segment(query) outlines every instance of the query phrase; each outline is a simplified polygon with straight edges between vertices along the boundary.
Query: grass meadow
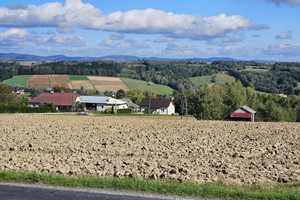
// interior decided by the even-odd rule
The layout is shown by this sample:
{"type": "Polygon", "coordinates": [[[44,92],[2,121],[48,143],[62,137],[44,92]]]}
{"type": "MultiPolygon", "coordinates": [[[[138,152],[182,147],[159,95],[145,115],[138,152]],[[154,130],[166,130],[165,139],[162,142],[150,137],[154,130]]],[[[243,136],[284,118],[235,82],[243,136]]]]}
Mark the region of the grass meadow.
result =
{"type": "Polygon", "coordinates": [[[28,88],[28,83],[29,79],[33,76],[31,75],[22,75],[18,76],[14,76],[13,78],[3,81],[3,83],[10,86],[11,87],[17,87],[24,88],[28,88]]]}
{"type": "Polygon", "coordinates": [[[149,84],[148,85],[146,81],[131,79],[125,78],[121,78],[121,79],[126,86],[130,89],[139,88],[143,89],[144,91],[147,90],[152,90],[150,91],[157,93],[155,94],[160,94],[170,96],[168,97],[172,96],[173,92],[173,89],[165,85],[154,84],[154,83],[149,84]]]}

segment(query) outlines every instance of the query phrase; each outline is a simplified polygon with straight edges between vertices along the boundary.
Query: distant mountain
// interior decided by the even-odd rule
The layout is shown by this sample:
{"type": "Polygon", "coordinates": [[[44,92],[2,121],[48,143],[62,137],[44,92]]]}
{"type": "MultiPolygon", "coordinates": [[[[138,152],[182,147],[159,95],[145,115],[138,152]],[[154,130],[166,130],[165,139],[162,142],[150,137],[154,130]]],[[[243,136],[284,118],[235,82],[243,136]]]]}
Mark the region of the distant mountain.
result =
{"type": "MultiPolygon", "coordinates": [[[[142,57],[123,55],[116,55],[97,57],[70,57],[62,55],[44,56],[39,56],[26,54],[8,53],[0,53],[0,61],[10,61],[14,60],[19,61],[81,61],[106,60],[111,60],[119,62],[133,61],[142,60],[158,60],[171,61],[186,60],[190,60],[206,62],[210,62],[222,60],[225,61],[243,61],[241,60],[240,60],[228,57],[220,57],[202,58],[198,58],[176,59],[169,58],[147,57],[142,57]]],[[[257,60],[253,61],[269,63],[274,61],[257,60]]]]}

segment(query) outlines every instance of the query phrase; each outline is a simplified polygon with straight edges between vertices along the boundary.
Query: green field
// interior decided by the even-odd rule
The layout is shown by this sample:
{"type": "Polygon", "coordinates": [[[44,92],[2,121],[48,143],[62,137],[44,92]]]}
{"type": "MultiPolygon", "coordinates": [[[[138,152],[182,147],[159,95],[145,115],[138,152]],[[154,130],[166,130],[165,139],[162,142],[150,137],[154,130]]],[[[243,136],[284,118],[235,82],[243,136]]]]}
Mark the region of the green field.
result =
{"type": "Polygon", "coordinates": [[[169,87],[164,85],[160,85],[152,83],[149,86],[146,81],[137,80],[133,79],[124,78],[120,78],[123,82],[129,89],[140,88],[144,90],[152,90],[150,91],[157,93],[155,94],[160,94],[170,96],[168,97],[172,96],[173,92],[173,91],[174,90],[169,87]]]}
{"type": "Polygon", "coordinates": [[[3,83],[10,86],[11,87],[18,88],[16,87],[24,88],[28,88],[28,83],[29,79],[33,76],[31,75],[21,75],[19,76],[14,76],[13,78],[3,81],[3,83]]]}
{"type": "MultiPolygon", "coordinates": [[[[209,75],[207,76],[202,76],[189,78],[189,80],[191,80],[194,84],[198,86],[198,85],[203,84],[213,84],[212,79],[212,77],[215,75],[209,75]]],[[[216,83],[235,82],[235,78],[226,74],[221,74],[221,73],[219,74],[215,74],[216,76],[216,83]]]]}
{"type": "Polygon", "coordinates": [[[73,81],[80,81],[89,80],[87,76],[88,75],[68,75],[70,80],[73,81]]]}

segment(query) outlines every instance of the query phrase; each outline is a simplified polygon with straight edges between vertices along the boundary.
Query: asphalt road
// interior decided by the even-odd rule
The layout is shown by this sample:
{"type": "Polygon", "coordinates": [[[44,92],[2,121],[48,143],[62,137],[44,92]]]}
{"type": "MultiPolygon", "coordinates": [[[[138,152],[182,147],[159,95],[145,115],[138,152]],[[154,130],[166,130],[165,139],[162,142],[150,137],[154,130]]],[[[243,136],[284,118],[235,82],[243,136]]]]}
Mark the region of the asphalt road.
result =
{"type": "Polygon", "coordinates": [[[148,193],[132,192],[119,191],[113,190],[93,189],[83,188],[73,189],[61,187],[57,187],[41,185],[22,184],[14,183],[0,183],[0,200],[41,200],[45,199],[50,200],[54,199],[57,200],[86,200],[84,199],[93,200],[127,200],[164,200],[169,199],[188,200],[186,199],[193,200],[199,199],[201,198],[185,197],[173,196],[153,194],[148,193]]]}

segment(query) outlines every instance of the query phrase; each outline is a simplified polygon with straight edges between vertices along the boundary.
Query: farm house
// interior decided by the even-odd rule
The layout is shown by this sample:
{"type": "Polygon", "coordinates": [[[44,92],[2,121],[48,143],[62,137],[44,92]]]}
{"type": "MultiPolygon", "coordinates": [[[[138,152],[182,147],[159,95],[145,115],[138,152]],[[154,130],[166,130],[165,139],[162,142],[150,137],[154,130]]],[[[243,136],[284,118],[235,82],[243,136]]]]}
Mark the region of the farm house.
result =
{"type": "Polygon", "coordinates": [[[108,109],[110,109],[114,106],[117,106],[117,109],[128,109],[128,106],[126,102],[109,97],[105,96],[80,96],[80,101],[83,105],[85,110],[96,111],[104,111],[108,109]]]}
{"type": "Polygon", "coordinates": [[[174,102],[170,99],[151,99],[145,98],[147,99],[142,99],[141,104],[140,102],[141,112],[146,114],[147,113],[157,114],[168,115],[174,115],[175,113],[175,106],[174,102]]]}
{"type": "Polygon", "coordinates": [[[255,118],[256,111],[252,110],[252,109],[245,105],[243,106],[237,110],[232,113],[231,113],[230,117],[232,120],[241,121],[249,121],[254,122],[255,118]]]}
{"type": "Polygon", "coordinates": [[[74,93],[43,93],[38,96],[28,101],[28,106],[33,107],[37,107],[41,104],[39,103],[54,103],[56,107],[56,110],[61,111],[74,111],[76,102],[80,101],[79,96],[78,94],[74,93]]]}

